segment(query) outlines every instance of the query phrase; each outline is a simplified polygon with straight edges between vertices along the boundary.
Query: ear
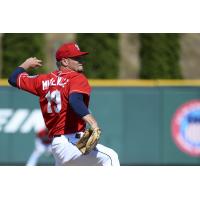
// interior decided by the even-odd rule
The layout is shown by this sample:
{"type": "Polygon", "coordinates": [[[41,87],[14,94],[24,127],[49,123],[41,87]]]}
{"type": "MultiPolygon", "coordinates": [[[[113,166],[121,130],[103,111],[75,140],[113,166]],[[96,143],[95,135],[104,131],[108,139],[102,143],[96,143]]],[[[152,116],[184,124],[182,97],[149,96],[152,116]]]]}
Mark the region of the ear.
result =
{"type": "Polygon", "coordinates": [[[69,62],[69,60],[65,58],[64,57],[61,61],[61,64],[66,67],[68,66],[69,62]]]}

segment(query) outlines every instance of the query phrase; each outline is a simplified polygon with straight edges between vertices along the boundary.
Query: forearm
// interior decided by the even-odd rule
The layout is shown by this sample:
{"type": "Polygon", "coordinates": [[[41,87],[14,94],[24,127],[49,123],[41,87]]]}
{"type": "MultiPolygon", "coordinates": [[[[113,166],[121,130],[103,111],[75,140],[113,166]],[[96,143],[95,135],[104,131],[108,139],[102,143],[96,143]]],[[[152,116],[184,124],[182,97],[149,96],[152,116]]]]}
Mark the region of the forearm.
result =
{"type": "Polygon", "coordinates": [[[41,66],[41,62],[43,61],[36,59],[38,58],[33,57],[35,58],[30,57],[32,58],[29,58],[13,71],[13,72],[9,78],[8,81],[12,86],[17,87],[17,79],[19,75],[20,74],[24,72],[30,68],[35,68],[41,66]]]}
{"type": "Polygon", "coordinates": [[[31,68],[36,68],[41,66],[42,61],[36,58],[37,57],[32,57],[30,58],[29,58],[22,63],[19,67],[24,68],[22,69],[27,70],[31,68]]]}
{"type": "Polygon", "coordinates": [[[91,115],[93,114],[87,114],[89,115],[85,115],[82,119],[91,126],[92,129],[99,129],[98,123],[97,122],[93,116],[91,115]]]}
{"type": "Polygon", "coordinates": [[[31,69],[31,65],[25,61],[24,63],[23,63],[19,66],[17,67],[22,68],[27,71],[30,67],[31,69]]]}

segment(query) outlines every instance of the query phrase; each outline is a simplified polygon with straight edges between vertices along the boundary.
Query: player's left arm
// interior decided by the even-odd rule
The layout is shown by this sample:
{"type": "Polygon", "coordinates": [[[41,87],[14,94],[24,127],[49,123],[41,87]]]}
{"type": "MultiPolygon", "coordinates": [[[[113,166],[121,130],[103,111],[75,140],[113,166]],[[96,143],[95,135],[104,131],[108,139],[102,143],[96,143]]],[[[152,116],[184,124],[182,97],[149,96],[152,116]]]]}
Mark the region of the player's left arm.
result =
{"type": "Polygon", "coordinates": [[[91,126],[92,129],[97,129],[99,128],[97,123],[95,119],[89,111],[86,105],[85,104],[83,99],[86,94],[74,92],[75,93],[71,93],[69,97],[69,101],[70,105],[75,113],[87,123],[91,126]]]}
{"type": "Polygon", "coordinates": [[[83,74],[79,74],[79,75],[75,77],[70,81],[72,82],[70,86],[69,99],[70,106],[71,106],[76,114],[80,117],[87,123],[89,124],[92,129],[99,129],[97,122],[90,112],[88,110],[88,105],[86,105],[84,101],[84,97],[87,98],[89,98],[91,90],[91,88],[86,78],[83,74]]]}
{"type": "Polygon", "coordinates": [[[90,113],[89,112],[89,111],[86,105],[85,104],[83,98],[84,100],[84,95],[86,94],[75,92],[73,94],[72,92],[69,96],[69,103],[74,112],[81,118],[90,113]]]}

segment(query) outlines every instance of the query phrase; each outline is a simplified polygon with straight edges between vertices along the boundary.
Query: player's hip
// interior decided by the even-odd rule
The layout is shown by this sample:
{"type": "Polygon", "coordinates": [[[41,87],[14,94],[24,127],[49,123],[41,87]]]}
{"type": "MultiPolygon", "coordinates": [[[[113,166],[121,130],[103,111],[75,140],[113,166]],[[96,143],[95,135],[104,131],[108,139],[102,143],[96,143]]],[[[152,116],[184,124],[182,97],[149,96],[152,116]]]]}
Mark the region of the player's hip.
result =
{"type": "Polygon", "coordinates": [[[65,163],[70,161],[71,160],[77,159],[80,155],[81,157],[81,153],[78,149],[74,144],[80,139],[78,138],[77,137],[77,133],[73,133],[71,134],[63,135],[56,137],[54,137],[51,145],[52,151],[53,154],[55,159],[62,165],[65,163]]]}
{"type": "Polygon", "coordinates": [[[76,133],[64,134],[57,134],[53,136],[52,145],[61,143],[65,143],[69,142],[73,144],[74,144],[81,138],[84,133],[82,132],[74,132],[76,133]]]}

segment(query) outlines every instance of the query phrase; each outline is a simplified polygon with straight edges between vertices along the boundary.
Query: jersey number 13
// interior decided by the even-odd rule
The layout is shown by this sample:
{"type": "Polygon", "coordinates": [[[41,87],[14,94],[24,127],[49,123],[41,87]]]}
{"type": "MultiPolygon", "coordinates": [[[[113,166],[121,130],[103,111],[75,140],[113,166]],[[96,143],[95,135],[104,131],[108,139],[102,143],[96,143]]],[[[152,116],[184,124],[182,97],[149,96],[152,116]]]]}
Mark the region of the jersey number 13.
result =
{"type": "Polygon", "coordinates": [[[52,110],[52,102],[56,104],[53,106],[55,112],[58,113],[61,111],[61,98],[60,91],[56,90],[52,92],[49,91],[46,95],[47,96],[45,96],[48,102],[47,108],[47,112],[50,113],[54,112],[52,110]]]}

